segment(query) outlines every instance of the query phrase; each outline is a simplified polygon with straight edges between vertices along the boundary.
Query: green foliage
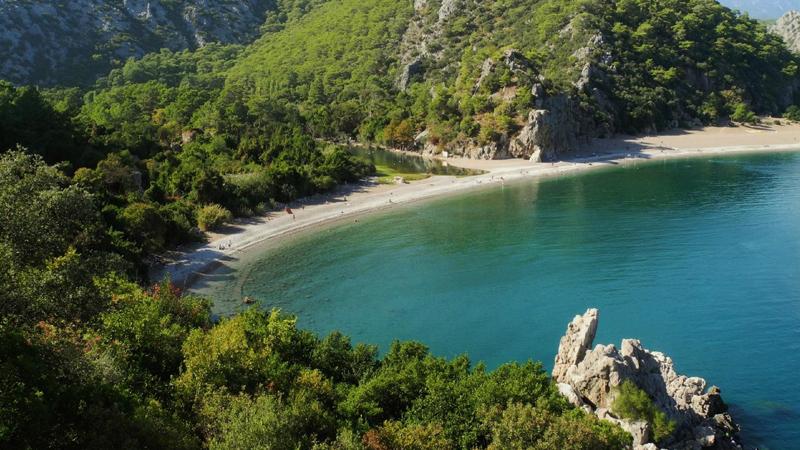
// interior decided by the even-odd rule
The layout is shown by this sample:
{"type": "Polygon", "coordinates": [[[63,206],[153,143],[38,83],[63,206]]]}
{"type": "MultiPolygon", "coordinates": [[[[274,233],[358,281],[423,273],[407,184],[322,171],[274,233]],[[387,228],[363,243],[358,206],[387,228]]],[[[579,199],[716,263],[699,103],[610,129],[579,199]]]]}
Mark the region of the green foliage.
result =
{"type": "Polygon", "coordinates": [[[397,421],[387,421],[381,426],[366,433],[363,440],[368,449],[376,449],[434,450],[446,450],[456,448],[444,435],[443,430],[440,425],[434,423],[424,424],[407,424],[397,421]]]}
{"type": "Polygon", "coordinates": [[[210,204],[199,209],[197,216],[198,225],[202,231],[206,231],[215,230],[231,220],[232,220],[232,213],[220,205],[210,204]]]}
{"type": "MultiPolygon", "coordinates": [[[[462,356],[449,360],[435,357],[420,343],[394,343],[382,359],[374,346],[354,345],[338,332],[322,338],[297,328],[294,317],[252,309],[211,325],[209,302],[179,293],[168,281],[146,291],[129,281],[144,276],[151,255],[196,238],[196,227],[211,229],[238,215],[247,215],[374,174],[376,168],[355,159],[342,147],[319,141],[355,138],[410,149],[423,129],[432,145],[498,142],[513,133],[538,101],[533,92],[570,96],[597,125],[632,132],[676,126],[696,118],[708,122],[724,117],[751,123],[758,113],[781,111],[798,76],[798,60],[764,26],[708,0],[619,0],[496,0],[477,3],[440,22],[437,1],[415,14],[412,2],[341,0],[277,0],[267,17],[261,40],[248,47],[210,45],[193,52],[164,50],[120,65],[85,92],[74,89],[43,90],[0,83],[0,293],[0,448],[314,448],[321,449],[456,448],[613,449],[627,447],[630,439],[620,429],[569,407],[539,363],[509,363],[490,371],[462,356]],[[581,92],[574,84],[585,67],[585,56],[606,74],[581,92]],[[421,71],[404,91],[397,85],[404,64],[419,56],[421,71]],[[420,54],[407,33],[412,16],[433,57],[420,54]]],[[[623,384],[613,408],[619,416],[650,421],[659,440],[671,435],[675,426],[635,385],[623,384]]],[[[800,120],[800,108],[786,108],[786,118],[800,120]]]]}
{"type": "Polygon", "coordinates": [[[151,292],[143,292],[136,286],[114,277],[101,281],[101,288],[113,294],[114,300],[113,306],[99,316],[99,332],[106,347],[105,351],[114,357],[120,364],[124,364],[125,376],[140,389],[152,390],[164,396],[165,384],[178,374],[182,361],[182,345],[191,330],[198,328],[204,329],[210,326],[210,305],[206,300],[189,296],[183,296],[168,280],[154,286],[151,292]]]}
{"type": "Polygon", "coordinates": [[[412,8],[411,3],[382,0],[367,3],[355,0],[337,0],[326,2],[299,20],[289,24],[281,33],[267,35],[253,45],[247,55],[234,66],[227,81],[229,93],[235,91],[244,97],[242,101],[250,106],[268,100],[280,100],[303,104],[320,136],[336,137],[340,134],[355,135],[364,121],[385,112],[397,71],[395,52],[410,17],[412,8]]]}
{"type": "Polygon", "coordinates": [[[79,164],[94,162],[92,149],[82,148],[81,143],[83,139],[71,122],[69,113],[65,111],[57,111],[50,102],[59,100],[55,94],[48,102],[40,90],[34,87],[16,87],[4,81],[0,81],[0,152],[4,152],[20,145],[30,149],[42,155],[48,162],[73,161],[79,164]]]}
{"type": "Polygon", "coordinates": [[[39,320],[83,320],[96,313],[98,304],[103,302],[92,283],[92,278],[114,270],[125,270],[126,266],[108,250],[110,243],[105,231],[103,222],[90,194],[80,188],[69,185],[69,179],[55,168],[45,165],[40,157],[14,151],[0,156],[0,207],[4,212],[0,217],[0,241],[4,256],[0,261],[0,272],[6,273],[6,299],[0,305],[0,316],[7,319],[29,323],[39,320]]]}
{"type": "Polygon", "coordinates": [[[218,431],[209,444],[210,449],[258,449],[291,450],[302,448],[309,448],[315,443],[335,435],[336,420],[331,411],[310,393],[300,391],[285,401],[273,395],[261,395],[251,400],[246,396],[235,397],[225,408],[216,427],[218,431]]]}
{"type": "MultiPolygon", "coordinates": [[[[163,241],[167,232],[166,207],[147,199],[130,176],[141,163],[129,154],[113,154],[96,169],[81,171],[74,182],[36,156],[11,151],[0,158],[0,203],[15,213],[1,216],[0,245],[0,446],[12,448],[313,448],[375,449],[394,448],[484,448],[496,439],[489,417],[501,415],[510,405],[523,404],[547,414],[555,424],[573,414],[540,363],[506,364],[491,372],[464,356],[449,360],[432,356],[423,344],[395,342],[381,360],[375,347],[353,344],[338,332],[323,338],[297,328],[296,318],[274,311],[248,310],[212,325],[209,302],[183,294],[167,280],[146,291],[129,281],[118,262],[131,252],[129,245],[153,245],[163,241]],[[98,197],[106,202],[101,215],[95,202],[98,197]],[[25,234],[24,223],[38,232],[36,236],[25,234]],[[105,195],[88,193],[84,187],[106,191],[105,195]]],[[[605,443],[612,432],[583,417],[545,435],[553,450],[565,442],[605,443]]],[[[316,155],[328,176],[352,176],[349,159],[333,146],[316,155]]],[[[275,156],[291,171],[285,157],[302,162],[305,152],[275,156]]],[[[181,202],[174,202],[174,214],[181,215],[181,202]]]]}
{"type": "Polygon", "coordinates": [[[751,124],[754,124],[758,122],[758,117],[745,103],[739,103],[734,107],[734,111],[731,115],[731,120],[735,122],[751,124]]]}
{"type": "Polygon", "coordinates": [[[783,116],[785,118],[789,120],[796,121],[800,121],[800,106],[794,105],[790,105],[786,110],[783,116]]]}
{"type": "Polygon", "coordinates": [[[647,421],[651,425],[655,442],[659,442],[672,435],[676,427],[676,423],[670,420],[664,412],[659,409],[644,391],[639,388],[630,380],[626,380],[617,390],[615,399],[612,406],[612,411],[621,417],[627,419],[647,421]]]}
{"type": "Polygon", "coordinates": [[[630,131],[674,126],[691,118],[699,118],[708,122],[724,117],[745,101],[761,112],[780,110],[783,96],[797,77],[798,60],[775,35],[770,34],[764,25],[722,6],[714,0],[672,0],[661,2],[631,0],[618,3],[603,15],[613,37],[614,69],[608,91],[617,101],[618,127],[630,131]]]}
{"type": "Polygon", "coordinates": [[[492,440],[488,447],[489,450],[519,449],[554,450],[559,449],[612,450],[626,448],[630,445],[631,438],[629,434],[580,410],[574,410],[562,415],[557,415],[545,409],[538,408],[528,404],[512,403],[504,410],[495,410],[487,413],[484,421],[491,431],[492,440]]]}
{"type": "Polygon", "coordinates": [[[97,341],[80,337],[71,326],[62,328],[42,323],[33,328],[15,328],[0,322],[0,425],[0,446],[7,448],[122,449],[153,448],[199,449],[199,442],[185,422],[159,400],[133,394],[119,376],[126,369],[97,351],[97,341]]]}
{"type": "Polygon", "coordinates": [[[609,448],[630,438],[618,429],[581,414],[575,415],[540,364],[508,364],[488,373],[481,365],[473,369],[465,356],[449,361],[430,355],[427,348],[417,343],[394,343],[383,360],[376,360],[376,348],[360,346],[351,347],[348,339],[335,333],[321,340],[295,326],[295,319],[274,311],[269,313],[251,310],[222,322],[208,331],[194,330],[184,343],[184,371],[173,381],[181,402],[193,408],[212,447],[222,448],[267,447],[283,448],[310,447],[314,441],[335,448],[355,432],[361,434],[366,448],[480,448],[492,441],[494,418],[500,418],[509,405],[526,405],[544,414],[554,423],[549,445],[538,448],[557,449],[561,443],[587,441],[588,448],[599,442],[609,448]],[[580,434],[571,434],[572,429],[580,429],[580,434]]]}

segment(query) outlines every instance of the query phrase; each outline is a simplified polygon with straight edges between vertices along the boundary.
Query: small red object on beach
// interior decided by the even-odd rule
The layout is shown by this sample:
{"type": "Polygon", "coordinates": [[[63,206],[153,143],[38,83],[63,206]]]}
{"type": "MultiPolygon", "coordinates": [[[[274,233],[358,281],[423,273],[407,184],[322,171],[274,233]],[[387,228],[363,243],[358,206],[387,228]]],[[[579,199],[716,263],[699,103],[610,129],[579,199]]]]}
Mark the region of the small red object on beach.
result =
{"type": "Polygon", "coordinates": [[[293,213],[293,211],[288,207],[285,208],[286,213],[292,215],[293,213]]]}

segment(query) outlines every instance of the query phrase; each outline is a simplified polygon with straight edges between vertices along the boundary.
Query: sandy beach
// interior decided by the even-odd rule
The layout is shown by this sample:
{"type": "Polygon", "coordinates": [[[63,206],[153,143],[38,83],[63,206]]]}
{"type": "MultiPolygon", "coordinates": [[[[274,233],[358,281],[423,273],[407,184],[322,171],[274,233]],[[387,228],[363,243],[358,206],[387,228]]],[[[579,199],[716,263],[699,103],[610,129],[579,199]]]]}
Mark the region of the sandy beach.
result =
{"type": "Polygon", "coordinates": [[[437,176],[407,184],[383,185],[369,180],[356,185],[342,186],[335,192],[303,199],[290,205],[294,215],[288,214],[282,209],[261,217],[239,220],[216,233],[209,234],[207,242],[185,247],[162,257],[164,263],[153,267],[150,278],[157,280],[168,274],[178,286],[188,288],[200,276],[267,241],[313,227],[345,221],[356,221],[360,215],[422,200],[537,177],[557,176],[605,167],[642,163],[642,161],[719,154],[800,150],[800,124],[777,126],[737,127],[716,127],[667,133],[657,135],[594,140],[570,158],[559,162],[535,163],[524,160],[475,160],[451,158],[446,161],[455,166],[485,171],[480,175],[467,177],[437,176]]]}

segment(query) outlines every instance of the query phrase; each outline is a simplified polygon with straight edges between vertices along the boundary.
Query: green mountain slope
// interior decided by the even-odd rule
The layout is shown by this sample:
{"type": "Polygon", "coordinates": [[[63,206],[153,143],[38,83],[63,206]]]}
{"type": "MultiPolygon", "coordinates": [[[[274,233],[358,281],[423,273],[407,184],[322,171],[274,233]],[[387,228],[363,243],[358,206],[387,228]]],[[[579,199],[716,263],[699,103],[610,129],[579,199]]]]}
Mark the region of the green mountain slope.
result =
{"type": "Polygon", "coordinates": [[[6,0],[0,3],[0,78],[21,84],[90,85],[97,76],[122,63],[129,57],[140,57],[163,48],[176,50],[200,48],[210,43],[243,44],[251,42],[260,35],[262,26],[267,30],[280,28],[284,22],[300,15],[322,0],[215,0],[210,2],[197,0],[91,0],[45,1],[6,0]]]}
{"type": "Polygon", "coordinates": [[[320,137],[348,136],[411,147],[418,132],[427,138],[429,152],[447,150],[477,157],[528,156],[541,154],[549,158],[574,146],[583,137],[622,131],[633,132],[712,122],[726,117],[739,108],[751,108],[761,113],[779,113],[794,101],[798,62],[778,38],[768,33],[763,25],[708,0],[652,2],[638,1],[599,2],[586,0],[418,1],[414,3],[356,2],[332,1],[279,33],[266,36],[249,48],[231,71],[226,84],[245,98],[266,97],[298,104],[312,125],[311,132],[320,137]],[[544,124],[542,136],[531,135],[544,124]]]}
{"type": "MultiPolygon", "coordinates": [[[[208,301],[184,295],[167,281],[146,291],[137,286],[154,255],[198,237],[198,231],[221,225],[233,215],[248,216],[371,174],[374,169],[321,140],[358,139],[433,153],[445,150],[482,158],[515,157],[558,158],[588,138],[623,131],[645,131],[775,112],[797,103],[798,61],[763,25],[706,0],[337,0],[269,2],[262,37],[251,46],[206,44],[193,51],[164,50],[116,65],[107,61],[118,43],[148,35],[122,32],[121,41],[92,34],[92,22],[70,24],[70,32],[89,34],[86,47],[67,35],[39,33],[62,26],[35,15],[30,40],[14,22],[43,3],[16,1],[0,3],[1,37],[11,37],[1,67],[33,67],[33,72],[5,71],[26,80],[53,81],[66,71],[79,81],[96,72],[86,55],[115,68],[88,89],[46,89],[0,84],[0,219],[0,448],[315,448],[319,449],[466,448],[619,449],[631,442],[621,429],[569,406],[540,364],[506,364],[491,372],[461,356],[450,361],[431,356],[420,343],[396,344],[380,359],[372,347],[355,346],[338,333],[322,339],[296,329],[294,319],[253,310],[212,325],[208,301]],[[20,143],[26,150],[5,152],[20,143]]],[[[111,9],[182,5],[186,2],[131,2],[104,2],[111,9]]],[[[62,19],[74,5],[98,6],[82,13],[100,14],[99,1],[51,3],[63,8],[50,16],[62,19]]],[[[645,397],[641,410],[654,410],[645,397]]],[[[214,7],[230,2],[197,2],[214,7]]]]}

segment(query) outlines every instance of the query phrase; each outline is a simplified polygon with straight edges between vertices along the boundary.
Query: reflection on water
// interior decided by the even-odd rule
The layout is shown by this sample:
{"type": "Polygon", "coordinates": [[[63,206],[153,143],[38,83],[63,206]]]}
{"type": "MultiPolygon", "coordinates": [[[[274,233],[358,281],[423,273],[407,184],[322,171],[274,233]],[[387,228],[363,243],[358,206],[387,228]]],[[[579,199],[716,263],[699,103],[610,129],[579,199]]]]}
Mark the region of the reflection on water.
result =
{"type": "Polygon", "coordinates": [[[349,151],[360,159],[371,163],[376,166],[385,166],[402,173],[425,173],[435,175],[468,176],[483,173],[479,171],[452,166],[447,163],[437,159],[427,158],[408,153],[396,152],[374,147],[349,147],[349,151]]]}

